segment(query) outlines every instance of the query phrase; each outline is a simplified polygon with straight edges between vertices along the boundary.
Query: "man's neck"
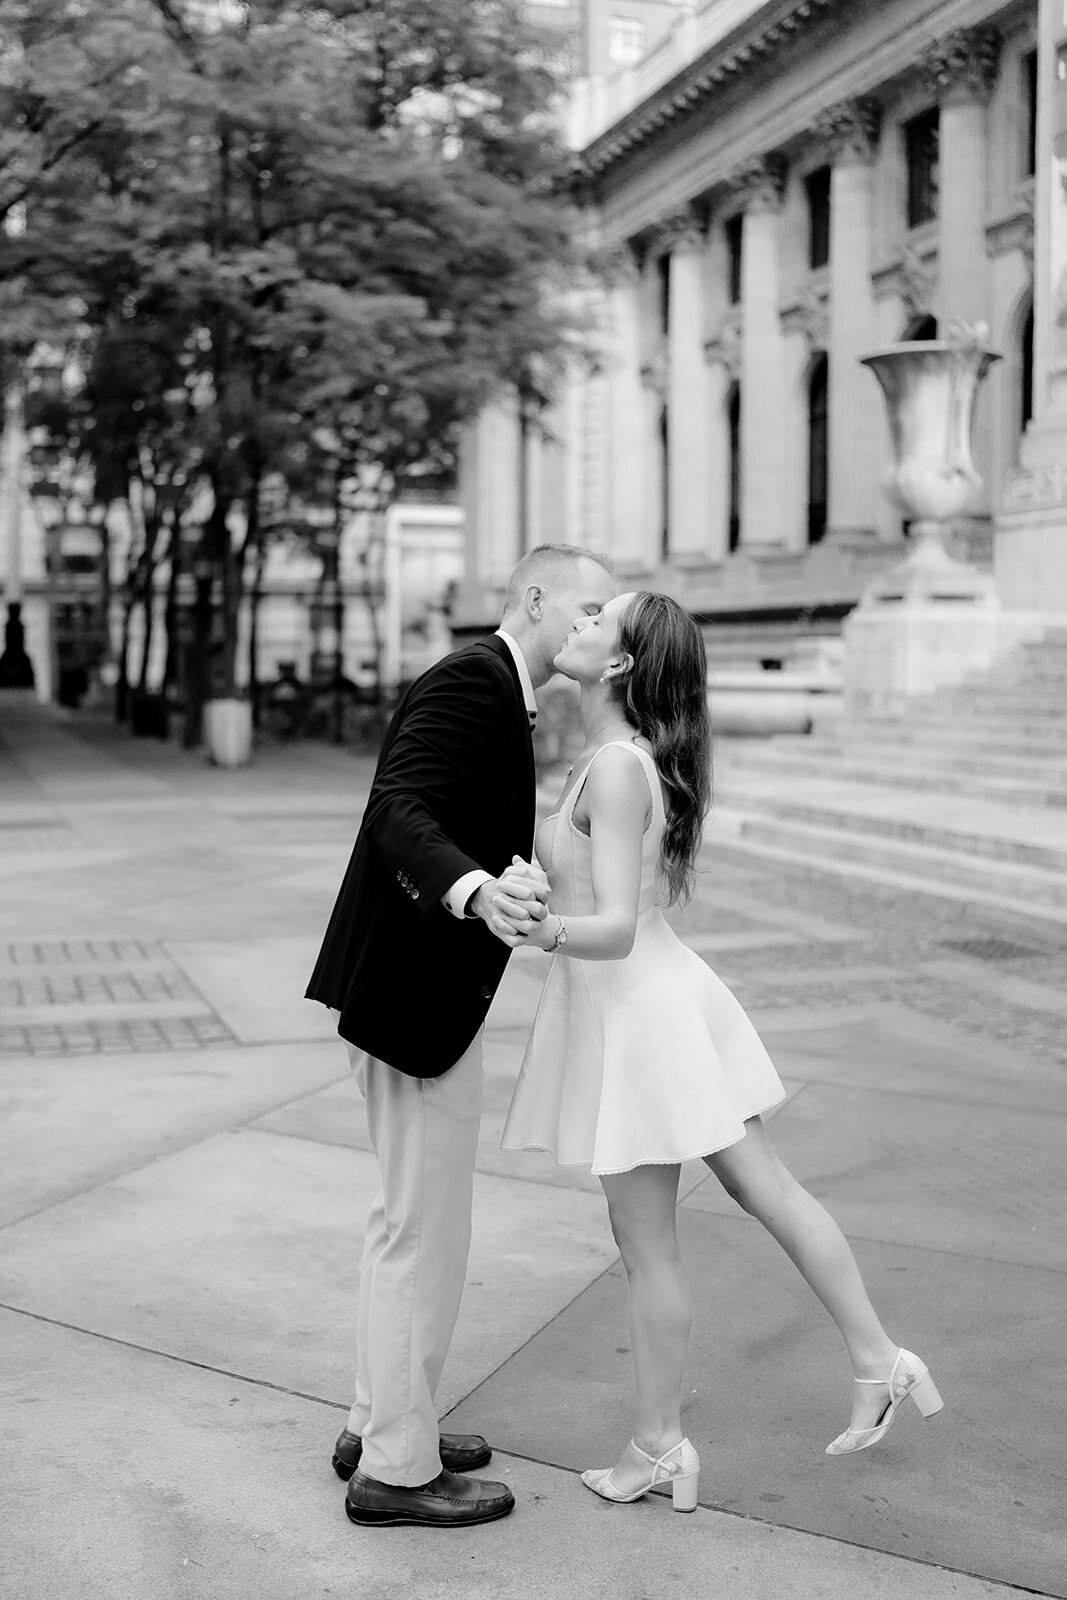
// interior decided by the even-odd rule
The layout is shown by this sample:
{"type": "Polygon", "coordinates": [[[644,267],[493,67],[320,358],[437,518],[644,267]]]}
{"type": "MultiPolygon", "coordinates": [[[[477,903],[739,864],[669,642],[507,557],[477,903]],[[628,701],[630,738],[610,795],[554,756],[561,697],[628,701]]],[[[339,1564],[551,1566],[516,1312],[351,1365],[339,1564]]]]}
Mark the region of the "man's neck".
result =
{"type": "Polygon", "coordinates": [[[551,666],[546,669],[539,658],[539,653],[535,647],[532,635],[529,630],[505,618],[500,625],[500,629],[508,634],[514,642],[525,660],[532,684],[535,690],[543,686],[553,674],[551,666]]]}

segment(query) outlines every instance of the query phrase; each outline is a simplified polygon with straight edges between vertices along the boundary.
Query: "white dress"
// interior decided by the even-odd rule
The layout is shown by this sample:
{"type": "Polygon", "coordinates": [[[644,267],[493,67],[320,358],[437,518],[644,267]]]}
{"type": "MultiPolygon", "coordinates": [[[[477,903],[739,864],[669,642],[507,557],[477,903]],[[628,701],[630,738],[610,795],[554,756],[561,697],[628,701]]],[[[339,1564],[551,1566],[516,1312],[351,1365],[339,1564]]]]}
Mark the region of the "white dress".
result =
{"type": "MultiPolygon", "coordinates": [[[[594,1174],[613,1174],[651,1163],[675,1163],[714,1152],[744,1138],[744,1120],[779,1104],[786,1093],[765,1049],[739,1002],[700,958],[676,937],[661,908],[660,846],[666,820],[659,777],[653,758],[636,744],[615,741],[641,761],[652,792],[652,817],[644,837],[638,919],[633,949],[624,959],[583,961],[559,952],[552,958],[501,1140],[503,1148],[547,1150],[559,1165],[589,1166],[594,1174]]],[[[559,811],[545,819],[537,833],[536,853],[550,880],[552,909],[564,917],[594,915],[590,839],[573,825],[573,810],[597,750],[559,811]]]]}

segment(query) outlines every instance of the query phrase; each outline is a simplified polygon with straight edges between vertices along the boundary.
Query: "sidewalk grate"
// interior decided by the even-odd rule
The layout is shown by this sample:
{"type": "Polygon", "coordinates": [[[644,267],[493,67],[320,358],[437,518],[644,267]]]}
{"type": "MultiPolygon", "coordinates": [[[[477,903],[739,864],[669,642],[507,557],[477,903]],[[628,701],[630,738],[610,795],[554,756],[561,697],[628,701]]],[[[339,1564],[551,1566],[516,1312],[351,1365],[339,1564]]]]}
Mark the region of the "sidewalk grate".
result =
{"type": "Polygon", "coordinates": [[[170,961],[159,941],[145,942],[133,940],[69,940],[65,941],[40,941],[11,943],[3,948],[3,959],[11,965],[28,966],[50,966],[76,963],[170,961]]]}
{"type": "Polygon", "coordinates": [[[239,1041],[214,1013],[201,1013],[189,1017],[177,1018],[45,1024],[24,1027],[0,1025],[0,1057],[60,1055],[100,1055],[197,1050],[214,1045],[236,1045],[239,1041]]]}
{"type": "Polygon", "coordinates": [[[993,963],[1025,959],[1032,960],[1042,959],[1048,955],[1047,951],[1024,946],[996,936],[988,936],[957,940],[938,940],[941,947],[977,960],[993,963]]]}

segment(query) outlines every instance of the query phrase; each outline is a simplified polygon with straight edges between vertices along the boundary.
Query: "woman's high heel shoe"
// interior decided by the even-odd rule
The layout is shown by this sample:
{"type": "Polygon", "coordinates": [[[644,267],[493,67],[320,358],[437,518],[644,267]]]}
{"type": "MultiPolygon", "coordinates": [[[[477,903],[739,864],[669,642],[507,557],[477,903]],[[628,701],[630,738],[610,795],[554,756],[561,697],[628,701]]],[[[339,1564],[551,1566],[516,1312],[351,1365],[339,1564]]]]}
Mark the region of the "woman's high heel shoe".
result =
{"type": "Polygon", "coordinates": [[[900,1348],[887,1380],[857,1379],[853,1381],[864,1384],[885,1383],[890,1391],[886,1406],[876,1426],[861,1430],[848,1428],[827,1447],[825,1453],[833,1455],[856,1452],[878,1443],[888,1429],[900,1404],[910,1395],[925,1419],[942,1410],[943,1402],[925,1364],[913,1353],[900,1348]]]}
{"type": "Polygon", "coordinates": [[[595,1493],[606,1499],[620,1503],[630,1503],[642,1497],[661,1483],[671,1481],[673,1506],[675,1511],[694,1511],[698,1504],[699,1459],[697,1451],[686,1437],[658,1458],[648,1454],[632,1441],[630,1446],[650,1464],[649,1481],[633,1491],[625,1493],[617,1489],[612,1479],[612,1469],[590,1469],[581,1474],[582,1482],[595,1493]]]}

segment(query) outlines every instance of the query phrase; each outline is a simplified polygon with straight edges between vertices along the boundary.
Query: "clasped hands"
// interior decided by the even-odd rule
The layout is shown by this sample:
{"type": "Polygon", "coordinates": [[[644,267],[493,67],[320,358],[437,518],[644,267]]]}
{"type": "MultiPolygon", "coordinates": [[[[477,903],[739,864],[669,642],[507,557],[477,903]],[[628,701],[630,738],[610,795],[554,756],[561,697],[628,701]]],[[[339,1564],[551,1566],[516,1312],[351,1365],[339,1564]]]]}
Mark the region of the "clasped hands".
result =
{"type": "Polygon", "coordinates": [[[548,915],[549,888],[546,875],[539,866],[515,855],[511,864],[500,877],[482,884],[474,899],[473,908],[486,923],[492,933],[511,948],[527,945],[543,948],[552,943],[554,927],[551,936],[545,926],[548,915]]]}

